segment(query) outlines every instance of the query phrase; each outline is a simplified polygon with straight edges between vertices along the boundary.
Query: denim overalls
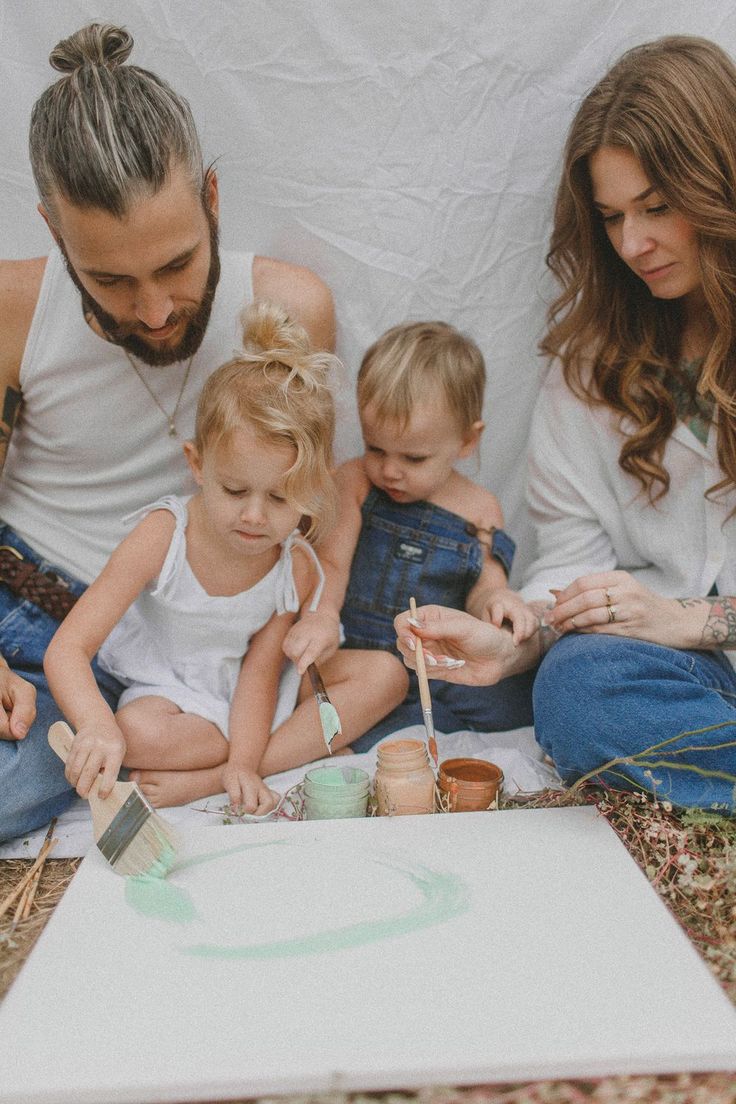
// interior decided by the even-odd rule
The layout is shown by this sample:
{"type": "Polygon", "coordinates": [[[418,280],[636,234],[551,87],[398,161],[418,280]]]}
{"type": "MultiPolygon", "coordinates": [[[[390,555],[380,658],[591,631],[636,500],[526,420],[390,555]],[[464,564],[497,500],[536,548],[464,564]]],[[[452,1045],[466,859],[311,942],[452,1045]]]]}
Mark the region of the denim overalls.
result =
{"type": "MultiPolygon", "coordinates": [[[[456,514],[424,501],[406,504],[393,502],[385,493],[373,487],[362,505],[362,527],[351,568],[349,585],[341,614],[346,647],[395,651],[394,616],[407,609],[411,595],[419,605],[438,604],[464,610],[467,596],[482,571],[484,549],[474,526],[456,514]]],[[[447,732],[462,730],[500,731],[531,724],[531,688],[533,672],[507,679],[496,687],[470,687],[435,681],[431,684],[436,730],[447,732]]],[[[411,672],[409,695],[399,707],[351,745],[355,752],[366,751],[385,735],[422,721],[416,678],[411,672]]],[[[492,533],[491,552],[509,572],[515,549],[514,541],[498,528],[492,533]]]]}
{"type": "MultiPolygon", "coordinates": [[[[408,608],[410,595],[415,597],[418,605],[437,604],[464,610],[467,597],[482,571],[484,550],[473,525],[457,515],[428,502],[397,503],[373,486],[362,505],[362,527],[352,563],[348,588],[341,616],[347,647],[392,650],[395,646],[394,617],[408,608]]],[[[503,530],[495,529],[492,536],[491,551],[509,574],[515,549],[515,543],[503,530]]]]}

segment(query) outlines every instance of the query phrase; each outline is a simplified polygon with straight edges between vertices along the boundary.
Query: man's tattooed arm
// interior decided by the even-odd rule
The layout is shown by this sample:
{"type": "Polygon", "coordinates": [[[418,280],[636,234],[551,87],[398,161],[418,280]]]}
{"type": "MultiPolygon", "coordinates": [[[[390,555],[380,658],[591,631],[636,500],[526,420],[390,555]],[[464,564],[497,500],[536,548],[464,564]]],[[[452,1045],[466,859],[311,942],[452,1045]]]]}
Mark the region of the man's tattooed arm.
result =
{"type": "Polygon", "coordinates": [[[698,647],[705,649],[736,649],[736,597],[714,596],[702,598],[681,598],[676,600],[685,610],[702,606],[705,618],[698,647]]]}

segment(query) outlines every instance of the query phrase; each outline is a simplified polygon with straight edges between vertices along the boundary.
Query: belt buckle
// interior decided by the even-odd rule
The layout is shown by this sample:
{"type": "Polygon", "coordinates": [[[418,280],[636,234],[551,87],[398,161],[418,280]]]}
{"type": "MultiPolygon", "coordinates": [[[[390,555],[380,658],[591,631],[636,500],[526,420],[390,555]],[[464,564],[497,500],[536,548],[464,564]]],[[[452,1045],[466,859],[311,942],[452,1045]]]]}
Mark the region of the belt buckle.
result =
{"type": "Polygon", "coordinates": [[[11,552],[16,558],[22,561],[24,558],[22,554],[15,547],[8,545],[0,545],[0,551],[6,550],[11,552]]]}

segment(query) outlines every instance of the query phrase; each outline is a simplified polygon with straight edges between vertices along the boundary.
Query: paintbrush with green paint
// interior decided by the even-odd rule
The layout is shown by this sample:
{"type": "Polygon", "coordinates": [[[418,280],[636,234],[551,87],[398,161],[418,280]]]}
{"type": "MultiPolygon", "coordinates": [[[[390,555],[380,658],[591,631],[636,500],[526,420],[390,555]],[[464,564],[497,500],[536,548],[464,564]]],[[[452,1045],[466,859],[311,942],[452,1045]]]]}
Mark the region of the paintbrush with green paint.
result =
{"type": "MultiPolygon", "coordinates": [[[[177,838],[170,826],[153,808],[135,783],[118,781],[114,783],[111,793],[104,800],[98,794],[99,776],[87,796],[93,820],[93,834],[99,850],[117,873],[126,876],[142,876],[165,877],[172,865],[176,855],[177,838]]],[[[51,725],[48,732],[48,742],[57,755],[66,763],[75,735],[66,722],[60,721],[51,725]]]]}
{"type": "Polygon", "coordinates": [[[315,697],[318,705],[321,725],[325,742],[331,754],[331,745],[334,738],[342,733],[341,725],[337,711],[330,701],[324,684],[316,664],[312,663],[307,668],[315,697]]]}

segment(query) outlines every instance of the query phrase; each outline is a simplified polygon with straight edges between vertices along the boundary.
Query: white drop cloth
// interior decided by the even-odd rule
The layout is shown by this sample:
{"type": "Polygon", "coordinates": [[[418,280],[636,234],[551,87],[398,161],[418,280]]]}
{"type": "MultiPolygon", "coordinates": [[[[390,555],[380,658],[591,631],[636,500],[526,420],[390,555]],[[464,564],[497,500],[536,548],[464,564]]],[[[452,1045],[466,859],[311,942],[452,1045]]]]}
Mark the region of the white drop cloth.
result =
{"type": "MultiPolygon", "coordinates": [[[[439,733],[437,739],[440,760],[458,756],[468,756],[493,761],[504,772],[504,788],[507,793],[532,792],[548,787],[560,787],[561,783],[556,771],[545,762],[530,727],[502,733],[459,732],[447,735],[439,733]]],[[[91,819],[87,802],[79,797],[59,819],[54,834],[59,840],[52,853],[55,858],[83,856],[93,843],[91,819]]],[[[162,810],[162,816],[175,825],[223,824],[223,817],[220,811],[227,803],[228,797],[224,794],[193,802],[185,806],[162,810]]],[[[0,846],[0,860],[21,857],[33,857],[38,853],[46,832],[46,827],[0,846]]],[[[272,776],[266,781],[275,791],[284,794],[301,780],[306,772],[318,764],[310,764],[272,776]]],[[[373,776],[376,763],[376,747],[368,752],[350,757],[327,758],[319,762],[360,767],[373,776]]],[[[423,726],[411,726],[387,738],[424,738],[423,726]]]]}

